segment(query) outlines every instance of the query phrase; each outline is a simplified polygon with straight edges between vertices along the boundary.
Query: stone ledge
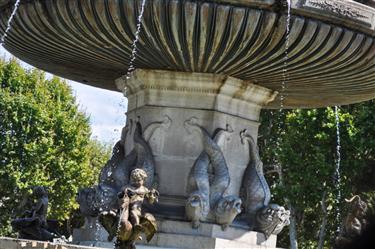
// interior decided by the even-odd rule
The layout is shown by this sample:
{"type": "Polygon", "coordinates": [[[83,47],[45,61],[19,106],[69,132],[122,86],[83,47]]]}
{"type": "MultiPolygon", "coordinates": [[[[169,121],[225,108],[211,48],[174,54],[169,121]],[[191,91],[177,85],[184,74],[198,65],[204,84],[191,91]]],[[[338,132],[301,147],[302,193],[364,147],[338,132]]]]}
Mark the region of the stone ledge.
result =
{"type": "Polygon", "coordinates": [[[259,246],[264,246],[268,248],[274,248],[276,244],[277,235],[272,235],[266,241],[264,234],[258,232],[250,231],[232,226],[228,227],[224,232],[219,225],[207,223],[202,223],[198,229],[192,229],[190,222],[167,220],[163,220],[158,222],[158,229],[160,233],[177,235],[184,235],[202,237],[212,238],[235,241],[252,245],[259,246]]]}
{"type": "Polygon", "coordinates": [[[232,240],[223,239],[217,238],[213,238],[198,236],[186,235],[174,234],[158,233],[148,244],[160,247],[187,249],[232,249],[242,248],[245,249],[277,249],[274,247],[258,245],[252,245],[248,243],[232,240]]]}
{"type": "MultiPolygon", "coordinates": [[[[272,235],[267,241],[263,234],[256,232],[231,226],[224,231],[222,231],[220,226],[208,223],[201,223],[201,226],[197,229],[192,229],[190,222],[167,220],[158,220],[158,232],[150,242],[149,244],[144,241],[139,241],[137,247],[138,249],[147,248],[164,248],[195,249],[212,248],[210,249],[221,248],[236,248],[259,249],[272,249],[276,248],[276,236],[272,235]]],[[[88,237],[86,237],[76,241],[74,243],[81,245],[88,245],[103,248],[113,248],[113,242],[97,241],[90,241],[88,237]]],[[[101,229],[100,233],[104,233],[104,229],[101,229]]]]}
{"type": "MultiPolygon", "coordinates": [[[[0,249],[93,249],[93,247],[81,246],[79,245],[56,243],[41,241],[26,240],[4,237],[0,237],[0,249]]],[[[103,248],[95,247],[95,249],[105,249],[103,248]]]]}

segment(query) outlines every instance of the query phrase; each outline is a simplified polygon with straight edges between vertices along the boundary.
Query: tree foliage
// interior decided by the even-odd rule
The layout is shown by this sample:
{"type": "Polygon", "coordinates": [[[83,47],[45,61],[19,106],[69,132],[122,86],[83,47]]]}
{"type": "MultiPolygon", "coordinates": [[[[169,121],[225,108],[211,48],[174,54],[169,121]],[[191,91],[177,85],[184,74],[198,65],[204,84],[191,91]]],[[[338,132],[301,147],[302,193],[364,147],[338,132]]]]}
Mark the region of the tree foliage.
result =
{"type": "MultiPolygon", "coordinates": [[[[261,118],[260,136],[259,143],[263,160],[266,166],[267,176],[272,187],[275,201],[285,205],[285,197],[294,209],[297,223],[297,231],[300,248],[317,248],[318,236],[323,218],[326,217],[328,222],[325,228],[325,247],[330,248],[345,213],[345,207],[344,198],[348,198],[355,194],[359,194],[372,204],[374,197],[374,167],[375,129],[374,125],[375,113],[374,100],[364,103],[341,107],[339,117],[340,122],[341,158],[340,171],[341,181],[338,186],[335,169],[337,160],[337,141],[335,113],[333,108],[327,108],[303,110],[263,111],[261,118]],[[281,169],[278,174],[272,174],[275,168],[281,169]],[[338,190],[340,190],[342,198],[338,200],[338,190]],[[280,185],[280,175],[283,179],[280,185]]],[[[282,247],[288,247],[289,241],[286,228],[280,239],[282,247]]]]}
{"type": "Polygon", "coordinates": [[[90,140],[91,131],[89,125],[89,118],[79,110],[71,90],[67,84],[58,78],[46,79],[44,73],[36,69],[25,71],[14,59],[8,62],[0,60],[0,196],[0,221],[2,225],[0,232],[5,235],[10,233],[10,218],[17,213],[17,209],[24,194],[31,186],[42,185],[47,187],[49,191],[50,207],[49,218],[60,219],[66,219],[72,209],[77,208],[75,196],[79,188],[91,185],[97,179],[98,171],[108,158],[109,152],[108,148],[95,141],[90,140]]]}

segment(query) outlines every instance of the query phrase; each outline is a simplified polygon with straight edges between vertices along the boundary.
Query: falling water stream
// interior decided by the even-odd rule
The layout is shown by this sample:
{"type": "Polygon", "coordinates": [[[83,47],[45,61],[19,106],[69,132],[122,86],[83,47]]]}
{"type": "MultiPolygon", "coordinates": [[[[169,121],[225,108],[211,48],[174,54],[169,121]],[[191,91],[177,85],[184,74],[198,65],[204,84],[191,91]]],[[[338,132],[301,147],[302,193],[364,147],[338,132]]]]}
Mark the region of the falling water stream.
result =
{"type": "Polygon", "coordinates": [[[280,111],[281,113],[284,108],[284,104],[285,96],[286,85],[288,78],[287,65],[288,67],[288,56],[290,37],[290,29],[291,9],[291,0],[287,0],[287,8],[286,31],[285,42],[284,59],[282,73],[282,78],[280,96],[280,111]]]}
{"type": "MultiPolygon", "coordinates": [[[[146,0],[142,0],[141,7],[141,9],[138,17],[137,20],[136,30],[134,34],[134,39],[132,45],[132,50],[128,68],[126,74],[126,79],[129,79],[132,72],[136,69],[134,64],[137,57],[138,48],[137,46],[138,42],[139,42],[143,16],[145,8],[146,0]]],[[[120,221],[119,221],[117,226],[117,231],[119,231],[120,227],[120,221]]],[[[137,111],[137,104],[138,106],[137,99],[137,94],[136,96],[136,107],[135,111],[137,111]]],[[[116,248],[116,240],[114,243],[114,247],[116,248]]],[[[113,172],[108,172],[109,175],[113,174],[111,173],[113,172]]],[[[126,96],[126,89],[124,89],[125,93],[126,96]]],[[[121,214],[120,212],[120,216],[121,218],[121,214]]]]}
{"type": "Polygon", "coordinates": [[[335,173],[336,187],[337,191],[336,200],[336,220],[338,225],[337,230],[337,232],[340,232],[341,215],[341,211],[339,205],[339,204],[341,200],[341,185],[340,187],[341,179],[340,167],[341,165],[341,151],[340,130],[339,109],[339,107],[335,105],[335,113],[336,133],[336,158],[335,173]]]}
{"type": "Polygon", "coordinates": [[[138,53],[137,44],[139,42],[140,34],[142,25],[141,25],[145,7],[146,1],[147,0],[142,0],[141,9],[140,13],[137,19],[136,32],[135,30],[134,37],[135,37],[132,44],[132,49],[131,56],[128,69],[126,75],[127,80],[129,78],[131,73],[135,70],[135,66],[134,63],[137,57],[137,51],[138,53]]]}
{"type": "MultiPolygon", "coordinates": [[[[290,30],[291,8],[291,0],[286,0],[287,5],[286,28],[285,39],[285,43],[284,54],[283,63],[282,74],[281,89],[279,93],[279,98],[280,104],[277,121],[278,125],[278,135],[276,141],[276,147],[280,149],[281,141],[282,129],[283,117],[282,119],[283,114],[285,97],[285,93],[287,85],[288,75],[287,69],[288,65],[288,55],[290,35],[290,30]]],[[[276,149],[276,160],[277,160],[280,165],[281,163],[279,159],[279,151],[278,153],[276,149]]],[[[282,181],[279,183],[282,184],[282,181]]]]}
{"type": "MultiPolygon", "coordinates": [[[[142,0],[141,7],[141,9],[138,17],[137,18],[136,30],[134,34],[134,38],[131,48],[132,46],[131,58],[130,56],[129,66],[126,73],[126,79],[129,79],[132,72],[136,69],[134,63],[137,57],[138,48],[137,47],[138,42],[139,42],[143,16],[146,2],[146,0],[142,0]]],[[[109,171],[107,173],[107,177],[110,177],[113,173],[110,168],[109,171]]],[[[118,153],[119,151],[118,147],[116,152],[115,150],[114,153],[118,153]]],[[[126,89],[124,89],[125,91],[126,93],[126,89]]]]}

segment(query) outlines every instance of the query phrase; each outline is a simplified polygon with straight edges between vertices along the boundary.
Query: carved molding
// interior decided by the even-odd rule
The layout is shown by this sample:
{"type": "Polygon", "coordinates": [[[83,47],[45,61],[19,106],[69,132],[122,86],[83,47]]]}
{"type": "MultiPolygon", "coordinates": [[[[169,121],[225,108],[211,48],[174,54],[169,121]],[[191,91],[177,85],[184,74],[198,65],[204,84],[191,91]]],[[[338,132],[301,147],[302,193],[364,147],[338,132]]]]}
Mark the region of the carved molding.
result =
{"type": "Polygon", "coordinates": [[[128,112],[147,105],[169,107],[179,107],[197,109],[214,110],[253,120],[258,120],[258,116],[261,108],[275,99],[277,92],[273,91],[250,82],[222,75],[203,73],[189,73],[166,71],[137,69],[128,80],[124,76],[116,80],[117,88],[122,91],[129,101],[128,112]]]}
{"type": "Polygon", "coordinates": [[[337,14],[341,16],[352,18],[360,18],[369,19],[368,16],[361,14],[363,10],[358,8],[358,6],[349,5],[345,3],[340,1],[324,0],[308,0],[305,5],[307,6],[311,6],[320,8],[327,11],[337,14]]]}

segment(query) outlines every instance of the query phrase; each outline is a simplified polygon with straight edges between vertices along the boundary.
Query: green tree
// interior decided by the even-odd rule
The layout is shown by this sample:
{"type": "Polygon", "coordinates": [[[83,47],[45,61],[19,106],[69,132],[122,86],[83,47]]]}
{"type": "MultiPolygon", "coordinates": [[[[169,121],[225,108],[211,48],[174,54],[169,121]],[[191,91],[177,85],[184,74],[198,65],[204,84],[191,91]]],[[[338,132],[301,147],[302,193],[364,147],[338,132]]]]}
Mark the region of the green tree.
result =
{"type": "Polygon", "coordinates": [[[39,70],[25,70],[14,60],[7,62],[0,59],[0,194],[0,224],[1,222],[0,234],[6,235],[11,232],[10,225],[11,216],[15,214],[23,195],[31,186],[42,185],[47,187],[49,191],[50,207],[49,218],[62,220],[68,218],[70,211],[78,207],[75,201],[75,196],[79,188],[92,185],[97,179],[98,171],[105,163],[109,155],[109,149],[98,142],[90,140],[90,134],[89,119],[83,112],[79,111],[71,90],[67,84],[58,78],[46,79],[44,73],[39,70]]]}
{"type": "MultiPolygon", "coordinates": [[[[342,107],[339,114],[341,147],[341,182],[339,187],[342,197],[338,204],[337,199],[338,191],[335,170],[337,141],[335,116],[333,108],[327,108],[304,110],[264,111],[262,115],[259,144],[263,161],[264,161],[270,184],[273,188],[274,198],[276,202],[282,203],[292,209],[292,218],[296,225],[297,236],[300,248],[317,248],[320,237],[322,247],[330,248],[340,222],[337,218],[337,214],[341,209],[341,219],[343,218],[345,207],[343,198],[366,191],[362,196],[366,196],[370,202],[373,195],[373,186],[366,189],[360,187],[361,183],[366,186],[370,185],[371,181],[363,184],[364,176],[371,175],[367,171],[374,168],[370,166],[373,161],[374,136],[375,132],[373,124],[375,113],[374,103],[371,101],[366,103],[342,107]],[[282,176],[282,184],[279,183],[282,176]]],[[[281,247],[290,247],[286,229],[280,239],[281,247]]]]}

